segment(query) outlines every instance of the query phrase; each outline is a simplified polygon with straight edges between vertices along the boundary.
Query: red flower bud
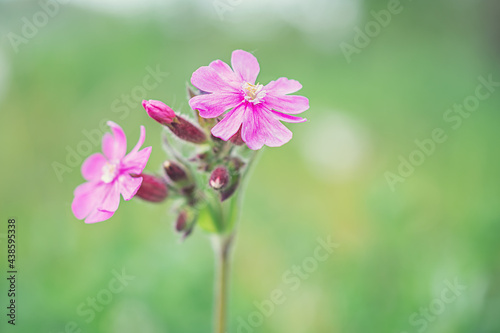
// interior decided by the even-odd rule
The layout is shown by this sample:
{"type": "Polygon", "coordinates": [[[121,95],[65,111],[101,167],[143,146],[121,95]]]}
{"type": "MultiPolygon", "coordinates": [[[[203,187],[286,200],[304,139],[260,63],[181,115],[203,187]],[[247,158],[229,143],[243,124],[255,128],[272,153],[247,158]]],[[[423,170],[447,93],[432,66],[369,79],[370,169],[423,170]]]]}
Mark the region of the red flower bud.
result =
{"type": "Polygon", "coordinates": [[[176,182],[175,183],[184,181],[188,179],[187,173],[186,172],[184,168],[179,164],[175,162],[171,161],[165,161],[163,165],[166,174],[172,182],[176,182]]]}
{"type": "Polygon", "coordinates": [[[168,194],[168,189],[163,179],[153,175],[145,174],[140,174],[133,177],[142,177],[143,179],[140,187],[136,194],[136,196],[144,200],[152,202],[162,202],[167,198],[168,194]]]}
{"type": "Polygon", "coordinates": [[[209,185],[216,190],[219,190],[223,188],[228,184],[229,180],[229,174],[227,169],[223,166],[220,166],[215,169],[214,169],[212,173],[209,181],[209,185]]]}
{"type": "Polygon", "coordinates": [[[231,185],[221,191],[220,196],[220,198],[221,202],[226,200],[227,199],[232,196],[237,189],[239,184],[239,175],[234,177],[233,178],[231,185]]]}
{"type": "Polygon", "coordinates": [[[179,116],[177,116],[172,123],[168,124],[167,125],[173,134],[174,134],[181,139],[190,142],[197,144],[204,143],[207,139],[207,137],[203,131],[196,126],[190,123],[190,122],[179,116]]]}
{"type": "Polygon", "coordinates": [[[243,145],[245,143],[242,138],[241,135],[241,125],[239,129],[230,139],[229,139],[232,144],[240,146],[243,145]]]}
{"type": "Polygon", "coordinates": [[[181,211],[176,221],[175,227],[176,231],[181,232],[185,230],[186,229],[187,221],[187,213],[184,209],[183,211],[181,211]]]}
{"type": "Polygon", "coordinates": [[[179,214],[175,223],[175,230],[180,233],[182,233],[182,239],[185,240],[192,232],[195,226],[196,220],[196,215],[193,215],[193,211],[191,211],[188,209],[182,209],[179,214]]]}
{"type": "Polygon", "coordinates": [[[245,164],[240,158],[236,157],[231,157],[228,164],[229,168],[230,168],[236,171],[239,171],[245,164]]]}
{"type": "Polygon", "coordinates": [[[163,125],[167,125],[171,123],[177,117],[172,109],[161,101],[153,100],[148,100],[150,101],[143,100],[142,104],[148,115],[159,123],[163,125]]]}

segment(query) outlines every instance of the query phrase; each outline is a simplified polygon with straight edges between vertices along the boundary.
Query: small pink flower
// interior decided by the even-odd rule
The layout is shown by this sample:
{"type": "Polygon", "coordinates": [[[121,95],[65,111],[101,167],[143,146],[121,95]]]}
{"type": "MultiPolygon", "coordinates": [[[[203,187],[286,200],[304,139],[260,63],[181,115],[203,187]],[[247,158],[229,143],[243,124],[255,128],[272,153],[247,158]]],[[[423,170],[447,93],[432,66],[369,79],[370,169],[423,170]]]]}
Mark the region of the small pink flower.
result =
{"type": "Polygon", "coordinates": [[[192,74],[191,83],[199,89],[209,93],[196,96],[190,99],[189,103],[192,108],[198,110],[201,117],[208,118],[218,117],[228,110],[224,117],[211,131],[213,135],[227,141],[241,129],[241,139],[253,150],[259,149],[264,145],[272,147],[280,146],[288,142],[292,137],[292,132],[285,127],[280,121],[295,123],[307,121],[306,119],[290,115],[301,113],[309,108],[309,102],[306,97],[294,95],[286,95],[301,90],[302,85],[297,81],[283,77],[264,85],[255,82],[260,70],[257,59],[251,54],[242,50],[235,50],[232,54],[231,63],[233,69],[221,60],[214,61],[208,66],[201,67],[192,74]]]}
{"type": "Polygon", "coordinates": [[[127,147],[126,137],[121,127],[113,122],[107,121],[114,135],[107,133],[103,136],[102,145],[103,154],[97,153],[90,156],[84,161],[80,171],[87,182],[78,186],[74,192],[74,199],[72,203],[72,210],[76,218],[85,219],[85,223],[101,222],[110,218],[118,208],[121,194],[125,200],[130,200],[140,188],[143,178],[131,176],[140,174],[146,165],[151,152],[151,147],[147,147],[139,151],[145,139],[145,129],[142,125],[139,141],[129,154],[125,155],[127,147]]]}

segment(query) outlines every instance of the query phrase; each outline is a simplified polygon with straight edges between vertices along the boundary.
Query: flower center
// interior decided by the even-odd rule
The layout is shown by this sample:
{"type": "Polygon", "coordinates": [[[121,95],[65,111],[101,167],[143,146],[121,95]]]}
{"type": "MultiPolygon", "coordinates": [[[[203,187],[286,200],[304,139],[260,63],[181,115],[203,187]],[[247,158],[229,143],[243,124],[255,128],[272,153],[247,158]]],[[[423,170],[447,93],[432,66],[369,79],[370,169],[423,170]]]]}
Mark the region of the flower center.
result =
{"type": "Polygon", "coordinates": [[[106,183],[109,183],[113,181],[117,174],[117,166],[116,164],[112,164],[107,162],[102,168],[102,173],[101,180],[106,183]]]}
{"type": "Polygon", "coordinates": [[[263,90],[263,85],[258,83],[254,85],[250,83],[246,82],[242,85],[242,87],[246,95],[244,97],[246,101],[256,104],[260,103],[265,96],[266,96],[266,92],[267,91],[263,90]]]}

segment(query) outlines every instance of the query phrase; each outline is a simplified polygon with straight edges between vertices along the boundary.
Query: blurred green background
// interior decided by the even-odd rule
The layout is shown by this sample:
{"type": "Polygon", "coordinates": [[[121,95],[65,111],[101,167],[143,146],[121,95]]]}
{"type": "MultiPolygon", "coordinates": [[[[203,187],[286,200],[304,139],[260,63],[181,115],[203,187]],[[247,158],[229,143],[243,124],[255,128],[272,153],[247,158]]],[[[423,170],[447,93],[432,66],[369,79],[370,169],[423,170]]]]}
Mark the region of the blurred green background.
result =
{"type": "Polygon", "coordinates": [[[68,150],[83,150],[82,159],[101,148],[97,145],[85,146],[85,131],[98,130],[102,120],[112,120],[124,127],[130,147],[136,143],[141,123],[147,127],[146,144],[154,147],[147,169],[157,171],[165,157],[160,146],[161,129],[142,109],[139,99],[160,99],[179,111],[189,113],[184,87],[193,71],[217,58],[229,62],[232,49],[252,50],[261,64],[261,84],[285,75],[304,84],[300,94],[309,97],[308,123],[289,125],[295,137],[282,148],[266,149],[254,171],[246,193],[233,267],[229,332],[331,333],[336,332],[500,332],[500,176],[499,123],[500,91],[495,91],[455,128],[443,118],[448,109],[474,95],[481,76],[500,82],[500,7],[496,0],[401,1],[400,10],[348,61],[340,49],[343,42],[354,46],[356,36],[379,12],[392,6],[386,1],[339,0],[293,1],[73,1],[53,7],[44,6],[48,1],[0,1],[0,47],[1,229],[1,332],[211,332],[213,263],[210,241],[200,229],[183,244],[174,232],[168,204],[156,205],[137,201],[123,202],[112,220],[88,226],[73,217],[70,208],[74,188],[83,181],[77,166],[57,177],[53,163],[67,165],[68,150]],[[7,325],[6,238],[7,218],[17,218],[18,258],[17,326],[7,325]],[[318,239],[329,237],[341,246],[292,291],[282,275],[314,254],[318,239]],[[448,136],[404,181],[389,185],[387,171],[397,175],[401,156],[407,159],[419,149],[414,140],[426,141],[438,127],[448,136]],[[92,298],[105,295],[115,271],[136,277],[91,317],[77,312],[92,298]],[[256,327],[241,328],[241,321],[252,315],[277,287],[285,292],[286,300],[256,327]],[[134,88],[142,86],[149,67],[169,74],[143,97],[134,88]],[[451,301],[442,303],[443,294],[455,280],[467,288],[451,301]],[[129,106],[121,99],[135,91],[129,106]],[[46,22],[40,12],[52,11],[46,22]],[[30,31],[26,22],[39,24],[30,31]]]}

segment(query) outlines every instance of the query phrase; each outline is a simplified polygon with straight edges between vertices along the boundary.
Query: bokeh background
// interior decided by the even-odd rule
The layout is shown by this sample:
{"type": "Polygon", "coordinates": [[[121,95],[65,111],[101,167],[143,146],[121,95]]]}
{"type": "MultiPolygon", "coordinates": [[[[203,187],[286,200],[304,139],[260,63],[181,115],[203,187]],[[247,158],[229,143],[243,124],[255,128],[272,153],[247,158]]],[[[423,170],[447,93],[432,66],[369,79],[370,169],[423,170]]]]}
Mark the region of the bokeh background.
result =
{"type": "Polygon", "coordinates": [[[70,209],[73,189],[83,181],[78,168],[67,165],[68,152],[80,149],[79,160],[101,149],[98,145],[87,146],[86,131],[98,130],[102,120],[112,120],[123,126],[131,146],[136,143],[141,123],[147,127],[146,145],[154,146],[148,169],[157,172],[164,158],[160,143],[161,127],[146,116],[139,99],[160,99],[183,113],[189,113],[184,87],[195,69],[217,58],[229,62],[232,49],[252,50],[261,64],[260,82],[265,83],[283,75],[300,81],[304,87],[299,93],[310,98],[307,123],[290,125],[295,138],[282,148],[266,149],[253,173],[246,194],[236,247],[231,292],[229,332],[331,333],[336,332],[500,332],[500,176],[499,124],[500,92],[496,90],[454,129],[443,117],[449,108],[475,94],[479,76],[500,82],[500,6],[496,0],[401,0],[402,10],[348,61],[341,49],[342,42],[353,45],[358,30],[374,19],[371,11],[388,10],[388,1],[336,0],[229,1],[79,0],[57,2],[57,8],[44,6],[48,1],[0,1],[0,49],[1,227],[0,232],[2,277],[6,269],[6,226],[8,217],[17,218],[18,258],[17,326],[6,325],[6,278],[0,278],[1,332],[145,332],[211,332],[213,261],[210,242],[200,229],[183,243],[173,231],[169,204],[155,205],[137,201],[123,202],[112,220],[88,226],[74,218],[70,209]],[[282,275],[314,254],[318,239],[329,237],[341,246],[291,292],[282,275]],[[419,148],[414,141],[430,139],[434,129],[441,127],[448,137],[407,176],[391,188],[386,172],[398,173],[401,155],[406,159],[419,148]],[[88,321],[77,310],[108,287],[115,270],[135,277],[88,321]],[[258,327],[242,328],[240,323],[257,311],[254,302],[265,302],[276,287],[285,291],[286,298],[258,327]],[[168,74],[142,97],[138,92],[149,67],[168,74]],[[440,302],[448,282],[466,286],[452,302],[440,302]],[[56,11],[45,23],[40,11],[56,11]],[[55,162],[69,168],[58,177],[55,162]],[[29,37],[14,47],[12,33],[23,38],[29,37]],[[35,32],[24,26],[36,21],[35,32]],[[129,103],[121,99],[135,92],[129,103]]]}

